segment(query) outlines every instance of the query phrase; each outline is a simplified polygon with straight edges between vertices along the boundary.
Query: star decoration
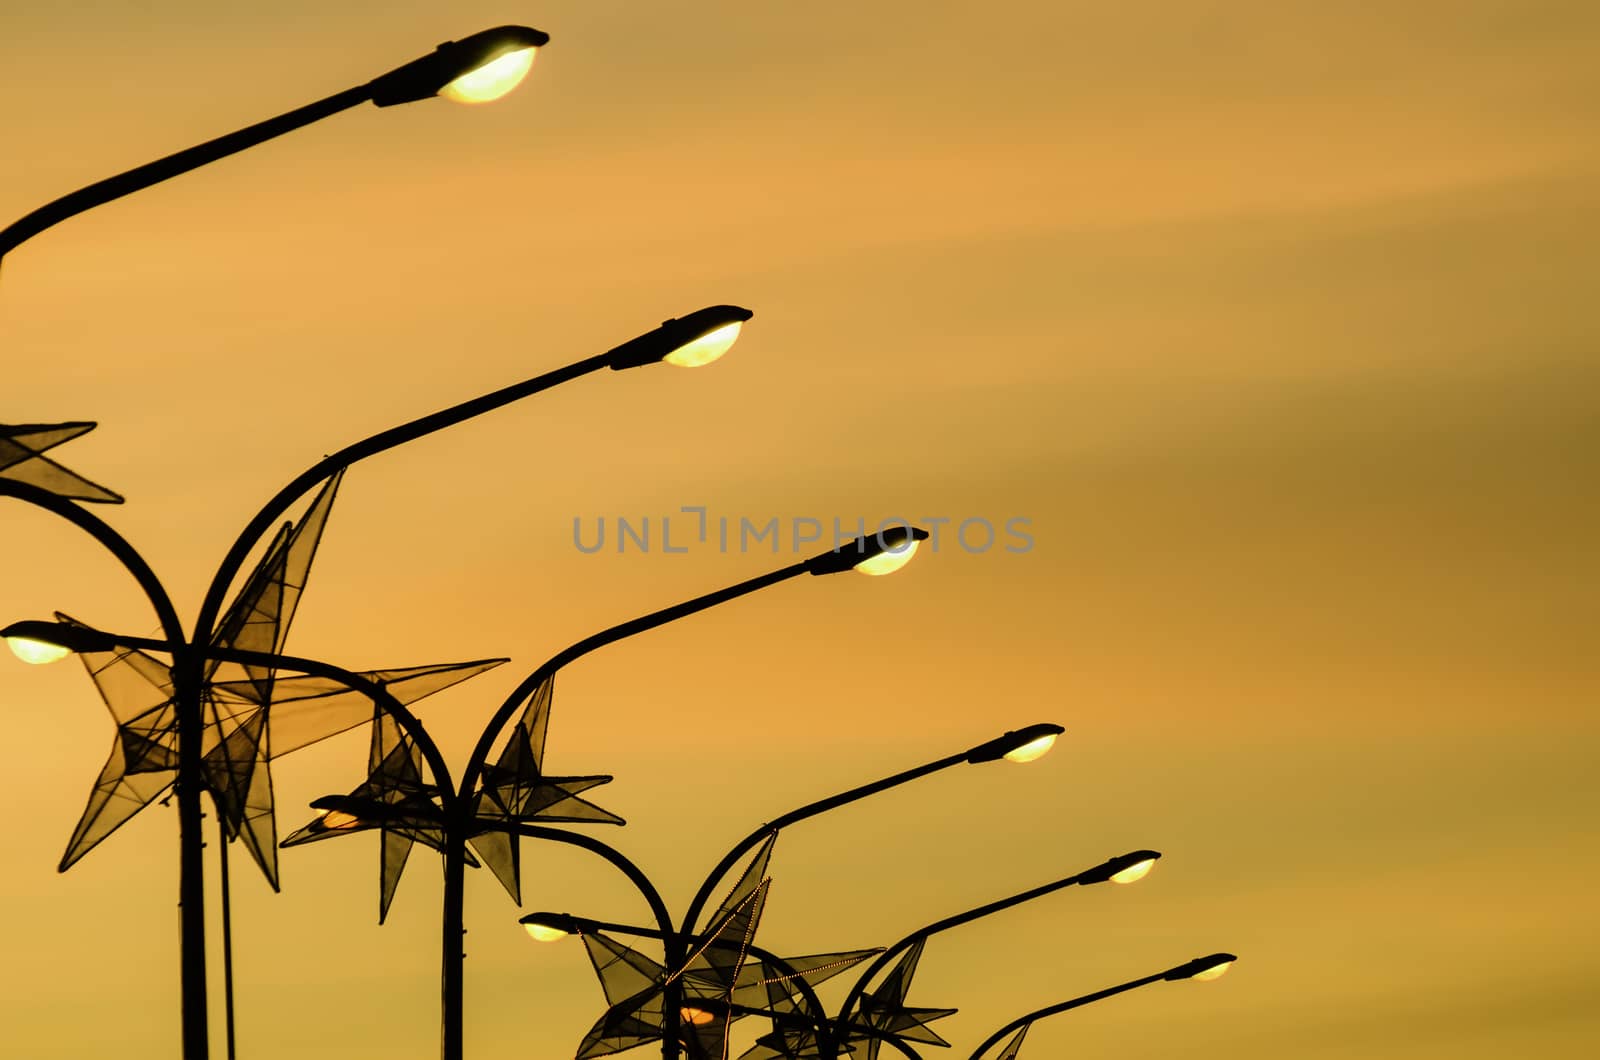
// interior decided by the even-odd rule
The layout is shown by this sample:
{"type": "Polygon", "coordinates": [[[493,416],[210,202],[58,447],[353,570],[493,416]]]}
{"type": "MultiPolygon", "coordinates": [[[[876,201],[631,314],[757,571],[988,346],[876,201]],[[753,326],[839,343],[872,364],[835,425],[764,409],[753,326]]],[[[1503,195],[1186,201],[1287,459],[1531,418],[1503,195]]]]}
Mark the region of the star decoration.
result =
{"type": "MultiPolygon", "coordinates": [[[[517,835],[506,829],[518,822],[555,822],[622,823],[622,819],[576,796],[613,778],[608,776],[546,777],[541,771],[552,696],[552,680],[546,680],[536,689],[495,764],[486,767],[480,789],[474,794],[468,865],[486,864],[515,900],[520,903],[520,854],[517,835]]],[[[413,843],[443,851],[445,825],[437,788],[423,780],[421,753],[413,741],[385,716],[375,724],[366,780],[347,796],[320,801],[332,810],[292,834],[281,845],[289,846],[377,828],[382,834],[380,874],[380,924],[384,919],[413,843]]]]}
{"type": "Polygon", "coordinates": [[[478,828],[469,843],[515,901],[520,904],[520,858],[519,837],[505,826],[519,822],[624,823],[621,818],[577,796],[614,778],[607,775],[548,777],[543,774],[543,760],[553,694],[553,675],[538,685],[495,762],[484,769],[479,789],[474,795],[473,816],[478,828]]]}
{"type": "MultiPolygon", "coordinates": [[[[950,1045],[926,1024],[956,1013],[955,1009],[908,1008],[904,1003],[926,940],[919,939],[895,964],[876,988],[863,995],[849,1027],[838,1044],[841,1055],[858,1056],[854,1043],[861,1043],[866,1060],[877,1060],[884,1039],[891,1038],[945,1047],[950,1045]]],[[[760,1039],[738,1060],[809,1060],[822,1054],[814,1031],[794,1024],[781,1025],[775,1022],[773,1031],[760,1039]]],[[[1020,1046],[1020,1033],[1007,1047],[1020,1046]]]]}
{"type": "Polygon", "coordinates": [[[676,980],[680,986],[679,1034],[688,1060],[727,1060],[729,1024],[747,1014],[739,1008],[770,1012],[775,1020],[798,1013],[799,978],[813,987],[878,952],[871,950],[812,955],[788,960],[794,975],[782,973],[769,962],[751,954],[751,946],[772,880],[765,873],[776,835],[771,834],[708,922],[709,928],[694,940],[684,966],[670,973],[662,964],[600,933],[585,934],[584,941],[610,1007],[585,1037],[577,1053],[578,1060],[607,1055],[663,1039],[665,986],[676,980]]]}
{"type": "Polygon", "coordinates": [[[70,422],[58,424],[0,425],[0,476],[33,485],[65,498],[98,503],[122,503],[123,497],[82,477],[42,455],[45,451],[88,432],[98,424],[92,422],[70,422]]]}
{"type": "MultiPolygon", "coordinates": [[[[347,797],[326,800],[332,807],[284,840],[281,845],[287,847],[375,828],[380,831],[380,925],[384,921],[412,847],[417,841],[441,853],[444,847],[444,823],[436,800],[438,788],[423,779],[421,751],[393,718],[379,711],[373,717],[368,779],[347,797]]],[[[475,867],[478,862],[468,853],[467,862],[475,867]]]]}
{"type": "MultiPolygon", "coordinates": [[[[243,841],[273,888],[278,889],[276,828],[269,761],[359,725],[372,717],[372,703],[365,695],[331,679],[307,676],[280,677],[273,668],[207,661],[202,689],[201,774],[230,839],[243,841]]],[[[79,655],[117,724],[117,738],[59,865],[62,872],[175,783],[178,764],[178,717],[171,666],[143,651],[121,648],[79,655]]],[[[280,653],[340,479],[337,474],[328,481],[299,524],[285,523],[226,613],[213,642],[218,647],[280,653]]],[[[500,664],[503,660],[484,661],[365,672],[362,676],[385,686],[401,702],[413,702],[500,664]]],[[[64,623],[83,626],[66,615],[56,615],[64,623]]]]}
{"type": "Polygon", "coordinates": [[[882,1038],[891,1037],[938,1046],[949,1046],[948,1042],[928,1028],[927,1024],[955,1013],[956,1009],[910,1008],[904,1004],[926,940],[918,939],[898,960],[876,988],[863,994],[846,1033],[846,1041],[863,1041],[867,1060],[877,1060],[882,1038]]]}

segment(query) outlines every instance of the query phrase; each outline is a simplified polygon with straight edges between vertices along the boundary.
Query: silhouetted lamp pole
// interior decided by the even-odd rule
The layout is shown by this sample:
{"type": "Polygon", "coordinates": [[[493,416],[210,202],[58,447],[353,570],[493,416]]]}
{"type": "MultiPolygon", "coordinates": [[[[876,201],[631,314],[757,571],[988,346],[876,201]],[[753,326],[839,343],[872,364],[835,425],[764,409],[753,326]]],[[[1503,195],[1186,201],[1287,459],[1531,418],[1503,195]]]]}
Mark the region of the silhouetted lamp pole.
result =
{"type": "Polygon", "coordinates": [[[1005,1045],[997,1060],[1016,1060],[1028,1028],[1038,1020],[1157,982],[1186,980],[1209,981],[1221,977],[1237,958],[1231,953],[1216,953],[1192,960],[1168,970],[1045,1007],[1018,1018],[1001,1027],[982,1042],[972,1053],[969,1060],[980,1060],[985,1052],[1013,1032],[1017,1032],[1005,1045]]]}
{"type": "MultiPolygon", "coordinates": [[[[173,661],[171,672],[177,738],[175,787],[180,833],[180,917],[184,1060],[203,1060],[208,1055],[202,821],[204,699],[207,650],[215,645],[225,595],[258,541],[297,499],[359,461],[603,368],[618,371],[660,362],[694,367],[716,360],[730,347],[753,314],[740,306],[717,305],[687,313],[605,352],[392,428],[346,447],[316,463],[274,495],[238,536],[214,575],[187,639],[168,594],[141,555],[117,532],[70,499],[33,484],[0,475],[0,498],[7,495],[66,519],[92,535],[136,578],[156,611],[173,661]]],[[[20,633],[7,639],[23,661],[44,662],[63,657],[20,633]]]]}
{"type": "Polygon", "coordinates": [[[821,1044],[824,1057],[840,1057],[853,1030],[852,1011],[860,1002],[869,982],[892,961],[914,946],[919,946],[934,935],[1072,886],[1112,882],[1123,884],[1135,882],[1146,876],[1162,854],[1152,850],[1137,850],[1110,859],[1082,872],[932,923],[906,936],[883,952],[858,978],[843,1001],[832,1024],[833,1032],[821,1044]]]}
{"type": "Polygon", "coordinates": [[[525,26],[501,26],[441,44],[435,51],[358,86],[79,189],[28,214],[0,232],[0,259],[32,236],[75,215],[364,103],[385,107],[439,96],[467,104],[493,101],[516,87],[531,69],[537,48],[549,42],[548,34],[525,26]]]}
{"type": "MultiPolygon", "coordinates": [[[[855,539],[843,547],[606,629],[568,647],[531,672],[504,700],[482,732],[452,792],[447,775],[435,777],[441,804],[435,825],[441,831],[445,873],[441,945],[442,1053],[445,1060],[460,1060],[462,1047],[464,978],[464,894],[467,842],[473,835],[505,828],[478,819],[479,787],[489,763],[489,755],[516,714],[565,666],[601,647],[805,574],[821,575],[857,569],[865,573],[880,573],[885,555],[900,561],[895,566],[903,566],[927,531],[899,526],[855,539]]],[[[386,805],[347,796],[328,796],[314,800],[312,807],[341,817],[321,819],[328,830],[352,827],[367,815],[393,813],[386,805]]],[[[433,746],[420,727],[413,738],[433,746]]],[[[429,755],[430,762],[443,760],[436,750],[429,755]]]]}
{"type": "MultiPolygon", "coordinates": [[[[871,573],[884,555],[908,556],[927,531],[899,528],[858,538],[845,547],[605,630],[573,645],[530,674],[503,703],[484,731],[453,798],[444,795],[451,790],[449,770],[440,752],[414,717],[371,680],[315,660],[214,647],[198,653],[203,658],[282,667],[332,678],[368,694],[381,710],[393,716],[424,754],[444,802],[441,820],[445,833],[446,881],[442,966],[445,1056],[460,1056],[462,901],[466,838],[484,829],[473,819],[475,786],[497,737],[527,698],[565,665],[599,647],[803,574],[821,575],[854,569],[871,573]]],[[[53,661],[73,652],[106,651],[116,647],[173,651],[171,641],[113,635],[63,623],[30,620],[14,623],[0,632],[15,653],[30,660],[53,661]]],[[[1036,726],[989,742],[939,764],[991,760],[1052,735],[1053,726],[1036,726]]],[[[318,800],[312,805],[328,810],[324,826],[332,831],[360,821],[362,812],[386,812],[388,807],[363,805],[338,796],[318,800]]],[[[854,799],[891,785],[886,781],[851,793],[854,799]]],[[[924,768],[891,779],[899,783],[932,770],[924,768]]],[[[799,816],[821,812],[821,806],[799,816]]],[[[543,834],[526,828],[522,834],[543,834]]]]}
{"type": "MultiPolygon", "coordinates": [[[[632,861],[600,841],[585,835],[535,827],[523,833],[579,846],[599,854],[623,872],[648,904],[657,925],[653,930],[590,920],[565,913],[539,912],[522,917],[519,921],[534,941],[555,941],[580,931],[610,930],[663,940],[665,967],[673,973],[687,960],[686,943],[696,937],[695,922],[720,879],[750,850],[788,826],[954,766],[1005,760],[1024,763],[1038,759],[1051,747],[1064,728],[1052,723],[1040,723],[1009,732],[963,751],[808,804],[760,826],[733,847],[708,874],[695,895],[676,929],[657,888],[632,861]]],[[[663,984],[663,1058],[679,1056],[677,1032],[681,1006],[675,979],[663,984]]],[[[826,1020],[826,1012],[802,978],[802,996],[813,1008],[813,1020],[826,1020]]]]}
{"type": "Polygon", "coordinates": [[[1015,762],[1031,762],[1047,752],[1064,729],[1054,723],[1040,723],[1013,731],[969,749],[885,778],[817,801],[787,813],[753,831],[728,851],[707,876],[691,900],[680,926],[681,932],[693,932],[696,921],[718,882],[744,854],[751,850],[768,835],[798,822],[956,765],[982,763],[1004,759],[1015,762]]]}

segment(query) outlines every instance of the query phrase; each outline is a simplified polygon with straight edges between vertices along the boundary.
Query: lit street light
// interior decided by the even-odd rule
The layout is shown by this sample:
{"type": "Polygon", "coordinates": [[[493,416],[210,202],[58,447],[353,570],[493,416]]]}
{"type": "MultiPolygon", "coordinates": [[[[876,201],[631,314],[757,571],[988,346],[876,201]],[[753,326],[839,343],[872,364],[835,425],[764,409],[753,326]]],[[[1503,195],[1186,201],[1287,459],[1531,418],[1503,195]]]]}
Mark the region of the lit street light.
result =
{"type": "MultiPolygon", "coordinates": [[[[607,629],[572,645],[531,672],[502,703],[483,730],[453,791],[445,777],[434,777],[439,806],[417,792],[396,792],[397,785],[414,784],[409,778],[373,772],[358,802],[350,796],[330,796],[313,802],[313,808],[334,810],[361,817],[364,811],[407,813],[411,834],[435,833],[444,859],[444,880],[441,963],[444,1055],[447,1060],[460,1058],[464,986],[464,890],[468,842],[494,833],[529,834],[517,827],[541,819],[559,819],[560,801],[550,806],[534,796],[546,780],[537,769],[543,746],[534,747],[526,734],[544,730],[540,712],[548,710],[554,676],[565,666],[603,646],[805,574],[838,573],[874,557],[895,544],[867,534],[837,549],[607,629]],[[524,718],[502,748],[499,760],[491,767],[488,757],[521,708],[524,718]],[[401,807],[373,805],[392,797],[401,807]]],[[[496,870],[516,898],[520,883],[516,848],[495,846],[496,870]]],[[[287,845],[322,837],[316,823],[284,841],[287,845]]],[[[420,727],[406,734],[420,745],[433,746],[420,727]]],[[[621,822],[605,815],[584,818],[593,821],[621,822]]],[[[611,778],[572,778],[598,783],[611,778]]],[[[382,820],[369,818],[369,824],[382,827],[382,820]]],[[[927,535],[918,528],[906,536],[927,535]]],[[[323,820],[322,832],[334,831],[323,820]]],[[[436,749],[429,758],[440,760],[436,749]]]]}
{"type": "Polygon", "coordinates": [[[1211,981],[1223,975],[1236,959],[1232,953],[1215,953],[1155,974],[1042,1008],[1016,1019],[1001,1027],[982,1042],[972,1053],[969,1060],[980,1060],[984,1053],[1008,1034],[1016,1032],[997,1055],[995,1060],[1016,1060],[1029,1027],[1038,1020],[1153,983],[1180,980],[1211,981]]]}
{"type": "Polygon", "coordinates": [[[852,1036],[891,1039],[892,1023],[898,1020],[918,1027],[955,1010],[912,1010],[900,1009],[923,944],[934,935],[1072,886],[1084,886],[1106,882],[1132,882],[1145,876],[1161,854],[1152,850],[1138,850],[1111,858],[1082,872],[934,922],[908,935],[887,949],[861,974],[841,1004],[827,1040],[819,1043],[824,1058],[842,1056],[852,1036]],[[896,958],[902,958],[880,987],[892,986],[892,1004],[878,1006],[884,1010],[866,1021],[852,1011],[862,1007],[868,983],[896,958]],[[923,1011],[931,1013],[914,1020],[900,1020],[900,1013],[915,1013],[923,1011]]]}
{"type": "Polygon", "coordinates": [[[550,40],[547,34],[525,26],[500,26],[440,45],[435,51],[367,82],[288,112],[86,186],[29,213],[0,232],[0,259],[31,237],[75,215],[364,103],[385,107],[440,96],[460,102],[479,103],[499,98],[515,87],[529,73],[536,50],[550,40]]]}
{"type": "MultiPolygon", "coordinates": [[[[220,641],[232,638],[223,610],[226,594],[260,540],[293,504],[312,489],[320,486],[319,502],[328,498],[339,477],[354,463],[603,368],[619,370],[657,363],[719,329],[751,319],[750,310],[720,304],[685,314],[605,352],[397,426],[340,449],[303,472],[271,498],[235,540],[213,576],[191,632],[186,635],[168,592],[138,551],[105,522],[71,500],[89,493],[77,475],[62,479],[58,465],[48,465],[41,482],[27,481],[16,474],[41,467],[40,443],[20,446],[24,461],[1,469],[0,493],[64,518],[95,538],[137,580],[160,620],[164,649],[173,655],[170,675],[176,780],[174,786],[180,837],[180,960],[184,1060],[203,1060],[208,1055],[206,963],[201,792],[208,790],[202,740],[206,725],[207,667],[220,641]]],[[[54,653],[16,632],[12,651],[33,661],[46,661],[54,653]]],[[[270,547],[253,577],[276,577],[267,568],[288,561],[270,547]]],[[[36,428],[12,428],[4,437],[26,441],[40,434],[36,428]]],[[[862,556],[876,555],[875,544],[861,548],[862,556]]],[[[225,954],[229,952],[229,927],[224,919],[225,954]]],[[[80,423],[59,426],[87,429],[80,423]]]]}
{"type": "MultiPolygon", "coordinates": [[[[733,847],[706,876],[676,928],[656,887],[634,863],[611,847],[590,836],[534,826],[519,826],[519,834],[577,845],[600,855],[624,873],[647,903],[657,924],[655,930],[609,925],[610,929],[661,939],[664,947],[662,1028],[663,1058],[679,1056],[678,1027],[682,985],[672,973],[684,968],[690,942],[703,932],[715,933],[716,923],[699,930],[695,925],[708,898],[735,863],[759,844],[765,844],[751,863],[763,867],[779,831],[801,821],[954,766],[1003,760],[1010,751],[1062,733],[1062,726],[1042,722],[1005,733],[979,745],[805,805],[760,826],[733,847]]],[[[595,923],[563,913],[536,913],[521,918],[523,926],[535,941],[555,941],[595,923]]],[[[811,1013],[807,1034],[825,1035],[826,1012],[814,995],[799,990],[811,1013]]],[[[747,866],[746,877],[756,870],[747,866]]],[[[769,1012],[747,1013],[774,1016],[769,1012]]]]}

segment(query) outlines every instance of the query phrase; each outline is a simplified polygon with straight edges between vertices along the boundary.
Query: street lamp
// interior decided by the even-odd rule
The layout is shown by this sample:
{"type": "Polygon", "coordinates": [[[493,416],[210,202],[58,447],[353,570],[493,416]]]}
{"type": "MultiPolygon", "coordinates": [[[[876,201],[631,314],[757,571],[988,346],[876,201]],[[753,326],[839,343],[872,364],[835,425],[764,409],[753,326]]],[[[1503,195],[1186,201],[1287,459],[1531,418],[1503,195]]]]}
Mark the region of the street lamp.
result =
{"type": "MultiPolygon", "coordinates": [[[[167,591],[141,555],[111,527],[69,499],[121,499],[114,494],[98,495],[57,465],[42,463],[38,451],[64,433],[32,427],[7,429],[7,462],[0,469],[0,497],[12,497],[66,519],[94,537],[139,583],[159,618],[165,649],[174,655],[170,671],[176,797],[180,840],[180,921],[184,1059],[201,1060],[208,1054],[201,792],[207,788],[202,745],[208,662],[224,633],[223,599],[260,538],[299,499],[316,486],[323,487],[313,511],[330,496],[343,471],[358,461],[603,368],[617,370],[657,363],[719,329],[749,320],[753,314],[741,307],[723,305],[704,308],[673,319],[613,349],[395,427],[348,446],[313,465],[273,496],[237,537],[212,578],[191,632],[187,637],[167,591]],[[36,482],[17,477],[24,471],[36,482]],[[34,470],[45,465],[43,479],[34,470]]],[[[25,643],[14,647],[39,660],[54,653],[25,643]]],[[[269,549],[256,573],[283,559],[269,549]]],[[[93,424],[65,424],[71,438],[93,424]]]]}
{"type": "MultiPolygon", "coordinates": [[[[1006,733],[969,749],[811,803],[789,812],[753,831],[728,851],[707,876],[691,900],[679,928],[686,933],[694,930],[695,922],[718,882],[741,857],[770,835],[795,823],[956,765],[982,763],[1008,758],[1019,750],[1047,741],[1045,751],[1065,729],[1053,723],[1039,723],[1006,733]]],[[[1039,757],[1042,751],[1027,760],[1039,757]]]]}
{"type": "Polygon", "coordinates": [[[366,101],[384,107],[440,96],[462,102],[487,102],[500,97],[520,83],[532,66],[535,50],[549,41],[548,34],[525,26],[501,26],[439,45],[435,51],[369,81],[307,105],[86,186],[33,211],[0,231],[0,259],[31,237],[75,215],[346,110],[366,101]]]}
{"type": "MultiPolygon", "coordinates": [[[[384,814],[403,814],[409,835],[433,835],[444,858],[441,975],[444,1060],[459,1060],[461,1053],[464,985],[464,897],[468,842],[480,839],[495,845],[477,850],[516,898],[520,895],[520,859],[513,838],[522,833],[512,827],[541,819],[562,819],[554,811],[577,793],[566,789],[553,805],[538,795],[551,781],[541,774],[542,744],[555,675],[567,665],[601,647],[801,575],[839,572],[894,546],[898,539],[878,540],[878,535],[864,535],[837,549],[603,630],[568,647],[531,672],[500,705],[482,732],[454,788],[440,775],[427,793],[420,789],[420,778],[404,768],[405,756],[373,755],[368,780],[355,796],[330,796],[314,801],[313,808],[344,812],[382,828],[384,814]],[[521,707],[523,715],[491,768],[488,758],[521,707]],[[506,846],[492,839],[497,832],[513,837],[506,846]]],[[[283,841],[287,845],[319,839],[334,832],[324,818],[283,841]]],[[[420,726],[405,735],[420,746],[434,747],[420,726]]],[[[385,879],[380,901],[380,920],[396,880],[385,879]]],[[[902,537],[911,541],[926,536],[926,531],[908,528],[902,537]]],[[[583,819],[621,823],[602,811],[583,819]]],[[[568,778],[597,785],[611,778],[568,778]]],[[[435,747],[429,759],[440,759],[435,747]]]]}
{"type": "MultiPolygon", "coordinates": [[[[895,979],[895,1003],[902,1003],[921,948],[931,936],[1074,885],[1085,886],[1109,881],[1130,882],[1143,877],[1161,854],[1152,850],[1141,849],[1117,856],[1076,874],[935,922],[906,936],[883,952],[859,977],[841,1004],[833,1024],[837,1038],[822,1045],[824,1057],[839,1057],[853,1034],[889,1038],[882,1028],[869,1023],[857,1023],[852,1020],[852,1011],[862,1000],[868,983],[896,957],[903,958],[889,978],[895,979]],[[1130,876],[1128,870],[1142,870],[1130,876]]],[[[917,1020],[918,1025],[939,1017],[935,1015],[917,1020]]]]}
{"type": "MultiPolygon", "coordinates": [[[[808,804],[760,826],[731,848],[704,879],[676,929],[655,885],[624,855],[591,836],[526,825],[518,827],[520,834],[577,845],[600,855],[624,873],[650,907],[657,929],[612,928],[663,939],[667,971],[676,971],[686,959],[684,941],[696,937],[696,920],[715,887],[737,861],[759,843],[767,844],[746,869],[743,880],[734,890],[748,884],[751,874],[763,871],[778,832],[792,824],[951,767],[1001,760],[1012,750],[1065,731],[1057,724],[1041,723],[1010,731],[966,750],[808,804]]],[[[553,941],[581,931],[581,924],[595,924],[563,913],[534,913],[520,921],[535,941],[553,941]]],[[[663,1056],[678,1056],[676,979],[663,982],[663,1056]]],[[[828,1017],[818,1001],[813,1006],[812,1025],[818,1027],[828,1017]]]]}
{"type": "Polygon", "coordinates": [[[1015,1030],[1015,1036],[1008,1040],[995,1060],[1016,1060],[1028,1029],[1037,1020],[1157,982],[1186,980],[1211,981],[1223,975],[1237,958],[1231,953],[1213,953],[1164,971],[1040,1009],[1007,1023],[988,1037],[973,1051],[969,1060],[980,1060],[984,1052],[1015,1030]]]}
{"type": "Polygon", "coordinates": [[[730,324],[741,324],[754,316],[750,310],[733,305],[714,305],[665,321],[661,325],[610,350],[391,428],[340,449],[304,471],[273,496],[239,534],[217,570],[203,600],[195,624],[194,640],[202,643],[218,618],[224,594],[257,541],[293,503],[309,490],[354,463],[604,368],[618,371],[661,362],[730,324]]]}
{"type": "Polygon", "coordinates": [[[441,45],[432,53],[377,78],[365,86],[374,105],[384,107],[421,100],[436,95],[461,103],[486,103],[499,99],[519,85],[532,68],[538,47],[548,43],[548,34],[523,26],[501,26],[441,45]]]}

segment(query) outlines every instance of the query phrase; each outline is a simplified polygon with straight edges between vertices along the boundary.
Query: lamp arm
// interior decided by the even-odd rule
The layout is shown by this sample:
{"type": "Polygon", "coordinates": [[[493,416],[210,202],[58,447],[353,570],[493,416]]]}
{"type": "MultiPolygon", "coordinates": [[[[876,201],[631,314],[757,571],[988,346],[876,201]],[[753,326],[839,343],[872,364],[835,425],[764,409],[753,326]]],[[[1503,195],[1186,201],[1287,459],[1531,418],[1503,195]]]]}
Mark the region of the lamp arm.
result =
{"type": "Polygon", "coordinates": [[[1124,992],[1163,980],[1164,972],[1134,980],[1066,1001],[1045,1007],[1013,1020],[1000,1028],[983,1041],[971,1054],[970,1060],[979,1060],[984,1052],[1009,1034],[1025,1025],[1055,1014],[1066,1011],[1124,992]]]}
{"type": "MultiPolygon", "coordinates": [[[[508,830],[522,836],[577,846],[599,855],[623,873],[647,903],[664,942],[670,949],[674,939],[671,917],[658,890],[641,869],[619,851],[600,840],[585,834],[566,831],[527,823],[517,822],[508,830]]],[[[675,955],[681,957],[681,953],[668,955],[669,965],[675,955]]]]}
{"type": "Polygon", "coordinates": [[[514,689],[497,710],[483,731],[463,771],[461,782],[461,798],[470,798],[494,745],[502,731],[526,700],[542,683],[571,662],[602,647],[805,573],[805,564],[800,562],[620,624],[601,631],[575,643],[551,658],[531,673],[514,689]]]}
{"type": "Polygon", "coordinates": [[[68,521],[89,534],[109,552],[137,582],[155,611],[163,633],[172,644],[184,644],[184,629],[169,595],[149,565],[131,544],[116,531],[97,516],[70,500],[29,484],[0,477],[0,496],[14,497],[31,506],[43,509],[68,521]]]}
{"type": "Polygon", "coordinates": [[[59,198],[31,212],[0,231],[0,258],[33,236],[73,216],[353,107],[372,98],[370,87],[365,85],[349,89],[269,119],[164,157],[86,186],[59,198]]]}
{"type": "Polygon", "coordinates": [[[851,1011],[864,992],[868,982],[892,960],[912,945],[931,936],[1079,883],[1084,875],[1080,873],[975,908],[935,922],[906,936],[884,951],[863,973],[855,982],[841,1005],[836,1022],[847,1028],[851,1011]]]}
{"type": "Polygon", "coordinates": [[[681,930],[686,934],[692,932],[694,924],[717,884],[740,858],[769,835],[790,825],[822,813],[944,769],[968,761],[967,752],[925,764],[817,801],[798,808],[753,831],[727,852],[702,883],[686,910],[681,930]]]}
{"type": "MultiPolygon", "coordinates": [[[[640,868],[619,851],[600,840],[583,834],[518,822],[512,830],[520,835],[578,846],[600,856],[622,872],[645,900],[656,922],[658,932],[662,941],[666,966],[670,968],[683,965],[685,958],[682,939],[673,932],[671,916],[658,890],[640,868]]],[[[664,1004],[663,1021],[664,1057],[678,1056],[677,1039],[679,1015],[676,1004],[664,1004]]],[[[664,1001],[675,1002],[668,991],[675,992],[670,985],[663,985],[664,1001]]]]}
{"type": "Polygon", "coordinates": [[[327,478],[361,460],[493,410],[607,366],[607,355],[603,353],[391,428],[347,446],[309,467],[271,498],[239,534],[222,561],[206,592],[195,627],[195,643],[208,642],[222,606],[222,599],[255,543],[296,500],[327,478]]]}

